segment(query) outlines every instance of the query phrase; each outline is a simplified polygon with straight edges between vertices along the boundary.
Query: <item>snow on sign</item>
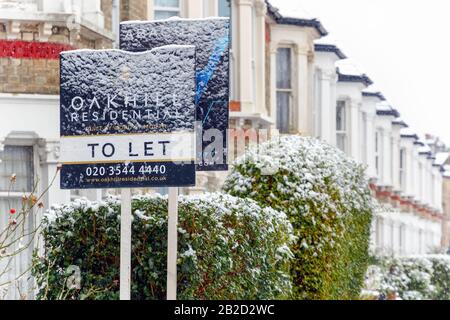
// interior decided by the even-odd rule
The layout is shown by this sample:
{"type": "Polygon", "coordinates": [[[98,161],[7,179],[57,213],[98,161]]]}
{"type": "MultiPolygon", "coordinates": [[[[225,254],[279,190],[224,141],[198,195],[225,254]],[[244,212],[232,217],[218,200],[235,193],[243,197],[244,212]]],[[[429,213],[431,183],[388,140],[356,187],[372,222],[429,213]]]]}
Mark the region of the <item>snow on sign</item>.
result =
{"type": "Polygon", "coordinates": [[[197,131],[197,171],[228,171],[227,158],[228,140],[227,133],[229,118],[229,56],[230,34],[230,18],[187,19],[171,18],[166,20],[150,21],[143,22],[139,21],[132,21],[122,22],[120,26],[120,43],[121,49],[136,52],[143,51],[164,45],[176,44],[181,45],[196,45],[196,79],[197,131]]]}
{"type": "Polygon", "coordinates": [[[68,189],[150,187],[151,186],[191,186],[195,184],[195,47],[174,45],[163,47],[140,53],[134,53],[117,50],[78,50],[61,53],[61,88],[60,111],[61,154],[61,189],[68,189]]]}

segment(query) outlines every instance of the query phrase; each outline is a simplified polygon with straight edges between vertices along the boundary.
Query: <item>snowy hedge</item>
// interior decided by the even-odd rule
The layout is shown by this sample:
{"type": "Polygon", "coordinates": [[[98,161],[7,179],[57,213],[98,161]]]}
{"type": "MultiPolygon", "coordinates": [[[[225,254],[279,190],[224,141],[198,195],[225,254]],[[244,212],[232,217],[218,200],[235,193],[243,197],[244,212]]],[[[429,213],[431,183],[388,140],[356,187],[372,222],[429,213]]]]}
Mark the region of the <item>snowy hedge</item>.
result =
{"type": "MultiPolygon", "coordinates": [[[[291,283],[288,270],[292,254],[288,247],[294,239],[291,225],[285,215],[269,208],[262,209],[256,202],[219,194],[209,194],[195,197],[181,197],[179,207],[178,299],[267,299],[288,298],[291,293],[291,283]]],[[[40,288],[38,299],[117,299],[119,289],[119,250],[120,202],[113,197],[104,202],[97,203],[79,199],[70,204],[52,209],[45,217],[43,236],[45,243],[45,254],[41,257],[36,256],[33,272],[40,288]],[[74,270],[73,265],[81,270],[81,290],[73,289],[69,277],[74,270]]],[[[165,299],[167,227],[167,197],[155,196],[140,196],[133,199],[132,278],[132,299],[165,299]]]]}
{"type": "Polygon", "coordinates": [[[381,299],[424,300],[450,300],[450,255],[429,255],[427,256],[421,256],[390,258],[378,258],[378,263],[370,267],[367,275],[365,296],[381,299]]]}
{"type": "Polygon", "coordinates": [[[369,257],[368,250],[373,202],[363,168],[347,157],[340,150],[314,139],[295,136],[284,136],[276,140],[270,141],[249,150],[244,156],[237,160],[234,169],[225,182],[224,189],[232,195],[256,200],[262,206],[285,212],[293,225],[298,240],[291,247],[296,259],[292,271],[294,282],[294,299],[348,299],[357,298],[363,285],[369,257]]]}

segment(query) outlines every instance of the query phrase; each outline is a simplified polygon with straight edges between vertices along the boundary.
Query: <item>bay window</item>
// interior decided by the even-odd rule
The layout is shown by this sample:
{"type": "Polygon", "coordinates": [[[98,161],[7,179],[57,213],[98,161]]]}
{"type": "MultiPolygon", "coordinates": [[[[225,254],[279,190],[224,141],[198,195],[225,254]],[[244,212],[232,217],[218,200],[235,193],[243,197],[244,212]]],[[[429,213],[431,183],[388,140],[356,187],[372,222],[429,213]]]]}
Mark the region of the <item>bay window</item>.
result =
{"type": "Polygon", "coordinates": [[[180,2],[182,2],[179,0],[155,0],[154,5],[154,18],[155,20],[166,19],[175,16],[180,16],[181,11],[180,6],[181,6],[180,2]]]}
{"type": "Polygon", "coordinates": [[[281,133],[285,134],[290,132],[292,128],[293,113],[292,100],[293,91],[292,84],[292,48],[278,48],[277,52],[276,67],[276,78],[277,120],[277,128],[281,133]]]}
{"type": "Polygon", "coordinates": [[[346,101],[341,100],[337,102],[336,113],[336,139],[337,147],[344,152],[347,152],[348,144],[347,140],[348,140],[347,116],[347,112],[346,101]]]}

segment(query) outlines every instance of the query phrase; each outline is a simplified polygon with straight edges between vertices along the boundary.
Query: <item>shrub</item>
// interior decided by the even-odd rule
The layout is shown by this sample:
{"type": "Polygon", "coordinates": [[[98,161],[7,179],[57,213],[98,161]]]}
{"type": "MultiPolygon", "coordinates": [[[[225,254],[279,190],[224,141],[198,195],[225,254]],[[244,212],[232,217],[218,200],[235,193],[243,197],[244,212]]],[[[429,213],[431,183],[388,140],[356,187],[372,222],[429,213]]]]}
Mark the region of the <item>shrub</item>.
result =
{"type": "Polygon", "coordinates": [[[446,255],[430,255],[426,256],[400,257],[395,258],[383,257],[378,259],[378,264],[371,267],[372,272],[368,275],[367,287],[372,294],[381,298],[385,298],[391,296],[395,296],[399,299],[408,300],[450,300],[450,256],[446,255]]]}
{"type": "MultiPolygon", "coordinates": [[[[288,247],[293,239],[292,227],[284,214],[268,208],[263,209],[252,200],[244,200],[221,194],[209,194],[195,197],[180,197],[179,214],[178,297],[182,299],[273,299],[290,297],[291,283],[288,270],[292,254],[288,247]]],[[[78,200],[70,204],[53,208],[44,218],[45,226],[43,232],[45,254],[41,258],[36,255],[33,271],[40,289],[38,299],[117,299],[119,287],[119,252],[120,202],[115,197],[100,203],[78,200]],[[75,290],[67,287],[72,265],[79,267],[81,272],[81,290],[75,290]]],[[[132,254],[132,299],[166,299],[167,196],[140,196],[134,198],[132,204],[133,215],[132,254]]]]}
{"type": "Polygon", "coordinates": [[[297,240],[291,247],[295,257],[295,265],[292,269],[294,285],[294,299],[351,299],[359,297],[369,259],[368,250],[373,202],[363,168],[347,157],[342,152],[331,146],[314,139],[295,136],[284,136],[277,140],[273,140],[249,149],[244,156],[238,159],[224,186],[224,190],[232,195],[256,200],[262,206],[285,212],[293,225],[297,240]]]}

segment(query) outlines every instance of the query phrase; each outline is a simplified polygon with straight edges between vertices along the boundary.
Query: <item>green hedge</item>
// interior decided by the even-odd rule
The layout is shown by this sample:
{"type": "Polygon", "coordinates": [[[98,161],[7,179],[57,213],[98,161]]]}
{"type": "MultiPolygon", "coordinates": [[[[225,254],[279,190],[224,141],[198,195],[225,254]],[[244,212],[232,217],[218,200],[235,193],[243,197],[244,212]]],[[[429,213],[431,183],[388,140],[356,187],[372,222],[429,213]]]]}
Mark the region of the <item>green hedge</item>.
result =
{"type": "Polygon", "coordinates": [[[244,156],[237,160],[233,170],[225,182],[224,190],[234,196],[254,199],[262,206],[285,212],[290,219],[298,239],[291,247],[296,259],[292,272],[294,284],[294,299],[351,299],[358,298],[364,283],[364,277],[369,259],[368,250],[373,203],[364,168],[347,157],[339,150],[315,139],[292,136],[284,136],[277,140],[273,140],[250,149],[244,156]]]}
{"type": "Polygon", "coordinates": [[[387,257],[382,257],[377,259],[377,264],[370,267],[367,277],[367,287],[365,291],[365,295],[384,299],[395,296],[397,299],[410,300],[450,300],[450,255],[426,255],[424,256],[400,257],[395,258],[387,257]]]}
{"type": "MultiPolygon", "coordinates": [[[[208,194],[196,197],[181,197],[179,207],[178,297],[182,299],[269,299],[288,298],[291,293],[291,282],[288,269],[292,255],[288,247],[293,240],[292,227],[285,215],[269,208],[262,209],[256,202],[219,194],[208,194]]],[[[104,202],[98,203],[81,200],[59,207],[55,207],[44,217],[45,225],[43,232],[46,253],[41,257],[35,255],[33,272],[40,288],[38,299],[117,299],[119,287],[119,219],[120,204],[117,199],[111,198],[104,202]],[[79,267],[81,271],[81,290],[69,289],[67,283],[71,265],[79,267]]],[[[167,216],[167,198],[159,196],[142,196],[134,198],[132,205],[134,215],[132,245],[132,299],[165,299],[166,275],[167,216]]]]}

